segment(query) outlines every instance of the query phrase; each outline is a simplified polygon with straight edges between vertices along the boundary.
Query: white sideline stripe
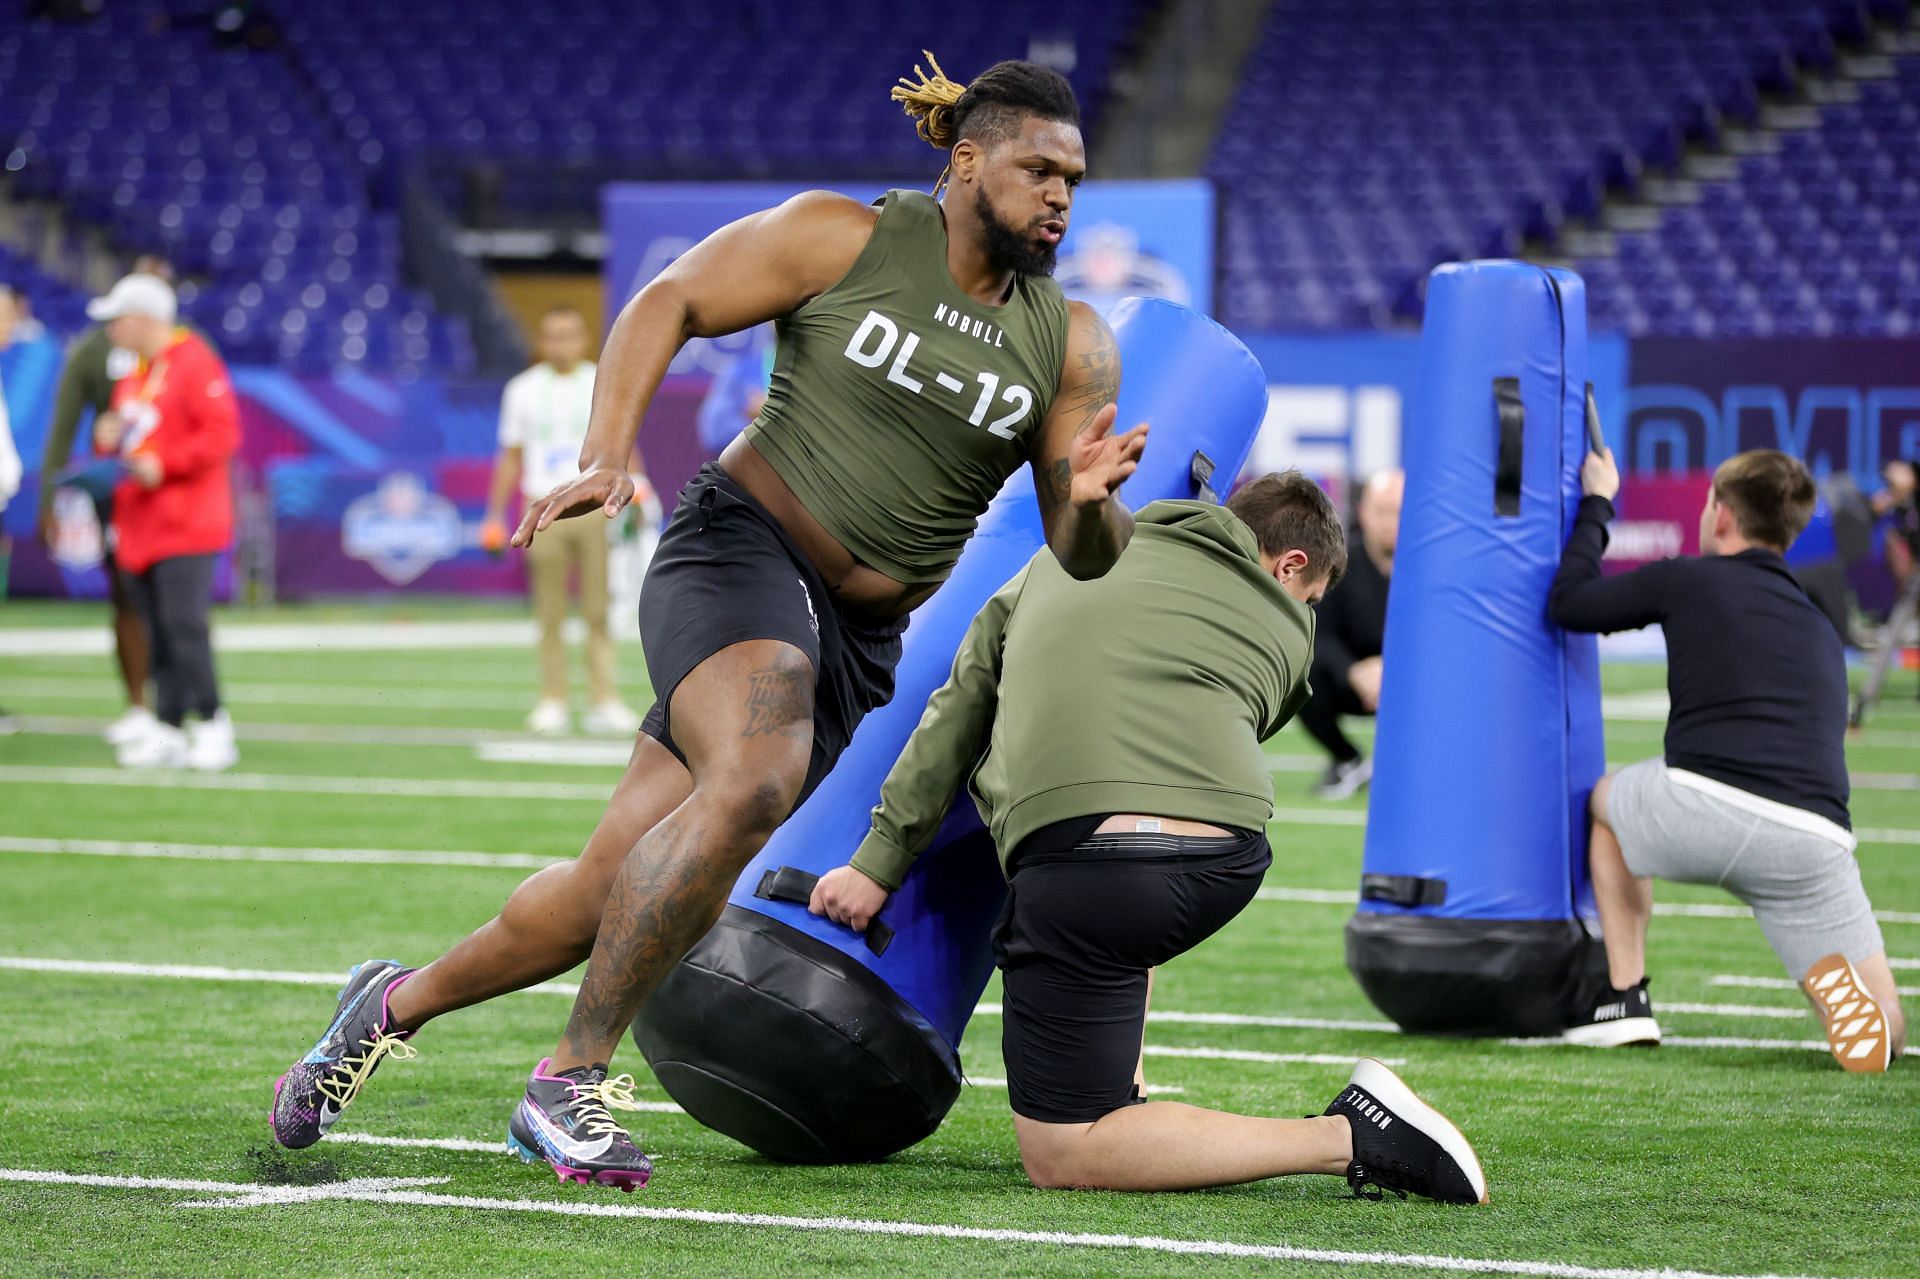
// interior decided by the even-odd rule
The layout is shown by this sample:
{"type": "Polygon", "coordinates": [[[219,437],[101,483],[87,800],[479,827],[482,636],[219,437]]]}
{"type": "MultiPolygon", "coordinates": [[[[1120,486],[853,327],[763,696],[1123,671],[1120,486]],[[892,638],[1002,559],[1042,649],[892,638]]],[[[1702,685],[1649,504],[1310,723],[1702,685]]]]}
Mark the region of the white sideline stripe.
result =
{"type": "MultiPolygon", "coordinates": [[[[1263,887],[1255,891],[1254,901],[1355,906],[1358,902],[1357,890],[1332,890],[1278,887],[1263,887]]],[[[1741,905],[1709,903],[1665,903],[1655,902],[1652,912],[1657,916],[1727,919],[1747,919],[1752,917],[1751,909],[1741,905]]],[[[1886,911],[1876,910],[1873,915],[1880,923],[1920,924],[1920,912],[1886,911]]]]}
{"type": "MultiPolygon", "coordinates": [[[[1729,975],[1715,975],[1710,980],[1710,984],[1717,987],[1732,987],[1777,990],[1800,990],[1799,984],[1785,977],[1760,977],[1729,975]]],[[[1896,986],[1896,993],[1903,997],[1920,997],[1920,986],[1896,986]]],[[[1895,964],[1889,961],[1895,967],[1920,966],[1909,964],[1895,964]]]]}
{"type": "Polygon", "coordinates": [[[255,1184],[73,1173],[0,1167],[0,1181],[134,1190],[147,1189],[240,1197],[265,1206],[283,1201],[287,1190],[315,1192],[300,1198],[325,1198],[411,1206],[504,1211],[579,1217],[617,1218],[867,1235],[1132,1251],[1174,1255],[1303,1262],[1348,1266],[1376,1266],[1461,1273],[1499,1273],[1554,1279],[1789,1279],[1782,1276],[1744,1276],[1687,1270],[1596,1267],[1553,1261],[1477,1258],[1378,1251],[1368,1252],[1214,1240],[992,1228],[936,1223],[731,1212],[650,1206],[576,1198],[560,1200],[507,1199],[437,1193],[417,1189],[377,1188],[368,1181],[294,1188],[255,1184]]]}
{"type": "Polygon", "coordinates": [[[1888,962],[1893,969],[1920,969],[1920,958],[1901,958],[1889,957],[1888,962]]]}
{"type": "MultiPolygon", "coordinates": [[[[331,684],[287,682],[259,683],[244,681],[222,681],[223,700],[241,708],[261,704],[309,706],[401,707],[413,709],[527,710],[535,699],[524,693],[496,690],[407,687],[349,688],[331,684]]],[[[103,678],[62,675],[29,675],[8,690],[14,699],[55,700],[96,695],[105,698],[119,698],[119,690],[103,678]]]]}
{"type": "Polygon", "coordinates": [[[1674,1003],[1662,1001],[1655,1008],[1656,1016],[1668,1012],[1686,1014],[1761,1018],[1766,1019],[1799,1020],[1811,1016],[1811,1010],[1752,1005],[1696,1003],[1674,1003]]]}
{"type": "MultiPolygon", "coordinates": [[[[176,979],[308,985],[337,988],[344,978],[339,973],[56,959],[0,955],[0,970],[176,979]]],[[[1149,1020],[1171,1023],[1263,1026],[1280,1028],[1399,1034],[1397,1026],[1387,1022],[1213,1013],[1164,1012],[1150,1011],[1149,1020]]],[[[1155,1046],[1145,1048],[1146,1055],[1200,1059],[1242,1060],[1270,1064],[1351,1064],[1352,1055],[1262,1053],[1244,1050],[1155,1046]]],[[[1803,1042],[1715,1037],[1665,1036],[1664,1043],[1682,1047],[1729,1048],[1827,1048],[1824,1041],[1803,1042]]],[[[1749,1015],[1738,1006],[1662,1004],[1661,1011],[1749,1015]]],[[[577,985],[556,982],[539,984],[519,993],[575,996],[577,985]]],[[[984,1003],[975,1007],[976,1016],[1001,1016],[1002,1004],[984,1003]]],[[[1559,1039],[1516,1039],[1503,1042],[1528,1046],[1561,1044],[1559,1039]]],[[[1388,1064],[1402,1064],[1403,1059],[1387,1058],[1388,1064]]],[[[1781,1010],[1768,1010],[1763,1015],[1781,1015],[1781,1010]]]]}
{"type": "MultiPolygon", "coordinates": [[[[254,791],[396,795],[416,797],[593,800],[605,801],[611,792],[606,786],[577,783],[403,779],[243,773],[202,774],[172,770],[141,771],[98,768],[24,765],[0,765],[0,781],[60,784],[254,791]]],[[[1364,827],[1367,814],[1357,810],[1277,808],[1271,820],[1276,824],[1364,827]]],[[[1864,843],[1920,844],[1920,829],[1864,828],[1853,832],[1864,843]]],[[[1656,902],[1655,913],[1742,912],[1742,907],[1663,907],[1656,902]]],[[[1920,913],[1877,913],[1882,922],[1920,923],[1920,913]]]]}
{"type": "Polygon", "coordinates": [[[312,776],[287,774],[201,773],[173,770],[136,771],[101,768],[12,765],[0,767],[0,782],[223,790],[452,798],[607,801],[612,789],[607,785],[514,781],[426,780],[339,776],[312,776]]]}
{"type": "Polygon", "coordinates": [[[504,1139],[489,1142],[459,1138],[406,1138],[356,1132],[330,1134],[326,1140],[329,1145],[344,1144],[413,1149],[431,1149],[464,1152],[504,1154],[507,1150],[504,1139]]]}
{"type": "MultiPolygon", "coordinates": [[[[1149,1007],[1148,1020],[1184,1024],[1269,1027],[1274,1028],[1399,1033],[1398,1027],[1389,1022],[1217,1013],[1193,1013],[1166,1011],[1149,1007]]],[[[1005,1009],[1001,1003],[980,1003],[974,1010],[975,1016],[1002,1016],[1005,1009]]]]}
{"type": "Polygon", "coordinates": [[[529,763],[545,765],[619,767],[627,763],[633,751],[632,743],[625,738],[609,741],[570,741],[560,740],[538,741],[504,741],[496,739],[474,743],[474,756],[483,763],[529,763]]]}
{"type": "MultiPolygon", "coordinates": [[[[327,972],[80,960],[0,955],[0,970],[187,980],[304,985],[338,988],[344,981],[343,973],[327,972]]],[[[1385,1022],[1346,1022],[1299,1018],[1253,1017],[1231,1014],[1166,1012],[1152,1011],[1149,1020],[1177,1023],[1270,1026],[1305,1029],[1352,1029],[1397,1032],[1396,1028],[1385,1022]]],[[[1353,1057],[1318,1054],[1290,1054],[1218,1049],[1149,1046],[1145,1051],[1150,1055],[1198,1058],[1217,1058],[1269,1063],[1351,1064],[1353,1057]]],[[[571,997],[578,993],[578,985],[549,981],[516,993],[551,994],[571,997]]],[[[1003,1012],[1000,1004],[987,1003],[977,1006],[975,1015],[996,1016],[1003,1012]]]]}
{"type": "Polygon", "coordinates": [[[1275,808],[1271,821],[1284,825],[1319,825],[1365,827],[1366,822],[1366,812],[1357,810],[1282,808],[1275,808]]]}
{"type": "MultiPolygon", "coordinates": [[[[1828,1053],[1831,1046],[1824,1040],[1805,1040],[1801,1041],[1709,1036],[1678,1036],[1662,1034],[1662,1044],[1668,1046],[1715,1049],[1808,1050],[1828,1053]]],[[[1510,1038],[1500,1041],[1506,1045],[1520,1047],[1573,1047],[1557,1037],[1537,1038],[1510,1038]]],[[[1579,1051],[1590,1052],[1595,1050],[1582,1047],[1579,1051]]]]}
{"type": "MultiPolygon", "coordinates": [[[[309,985],[338,988],[346,982],[344,973],[267,969],[252,969],[194,965],[150,964],[110,961],[91,961],[19,956],[0,956],[0,970],[7,970],[70,974],[255,983],[309,985]]],[[[577,984],[550,982],[533,985],[518,993],[551,994],[571,997],[577,994],[577,984]]]]}
{"type": "Polygon", "coordinates": [[[420,866],[460,866],[509,869],[539,869],[565,859],[528,854],[358,848],[315,848],[186,844],[134,841],[74,840],[0,836],[0,853],[277,863],[415,865],[420,866]]]}
{"type": "MultiPolygon", "coordinates": [[[[608,744],[606,739],[528,739],[503,730],[382,726],[293,724],[241,721],[234,726],[239,740],[305,744],[348,744],[471,747],[535,744],[563,747],[575,745],[600,747],[608,744]]],[[[96,737],[106,728],[107,720],[73,716],[20,716],[17,721],[22,732],[32,734],[96,737]]],[[[626,762],[627,738],[621,737],[620,763],[626,762]]]]}
{"type": "MultiPolygon", "coordinates": [[[[486,648],[530,648],[537,641],[537,627],[532,619],[427,623],[388,622],[368,623],[291,622],[282,624],[235,624],[217,620],[211,631],[215,652],[380,651],[486,648]]],[[[56,627],[0,631],[0,656],[96,656],[110,653],[110,631],[104,626],[56,627]]],[[[565,631],[569,642],[578,642],[584,635],[584,623],[569,617],[565,631]]]]}
{"type": "MultiPolygon", "coordinates": [[[[968,1086],[986,1088],[1003,1089],[1009,1086],[1007,1079],[996,1077],[982,1077],[966,1076],[963,1082],[968,1086]]],[[[1144,1090],[1148,1095],[1182,1095],[1187,1091],[1183,1086],[1171,1085],[1159,1085],[1149,1083],[1144,1090]]]]}
{"type": "MultiPolygon", "coordinates": [[[[1242,1061],[1269,1064],[1297,1064],[1330,1065],[1350,1070],[1357,1059],[1354,1054],[1281,1053],[1210,1048],[1188,1048],[1157,1045],[1143,1045],[1143,1056],[1193,1059],[1242,1061]]],[[[1390,1066],[1403,1066],[1406,1059],[1379,1057],[1374,1059],[1390,1066]]]]}

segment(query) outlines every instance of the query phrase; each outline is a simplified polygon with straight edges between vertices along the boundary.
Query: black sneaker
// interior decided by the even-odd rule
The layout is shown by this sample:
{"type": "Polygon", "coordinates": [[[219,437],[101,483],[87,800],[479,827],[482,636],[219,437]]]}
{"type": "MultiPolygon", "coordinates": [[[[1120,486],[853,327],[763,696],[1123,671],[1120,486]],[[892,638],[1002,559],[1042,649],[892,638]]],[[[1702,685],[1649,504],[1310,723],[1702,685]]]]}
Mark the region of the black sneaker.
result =
{"type": "Polygon", "coordinates": [[[612,1109],[635,1110],[631,1075],[608,1078],[605,1066],[588,1066],[550,1075],[551,1059],[544,1059],[533,1072],[523,1098],[510,1123],[506,1148],[526,1162],[547,1161],[560,1181],[616,1186],[629,1193],[645,1185],[651,1176],[652,1163],[610,1113],[612,1109]]]}
{"type": "Polygon", "coordinates": [[[1408,1086],[1382,1062],[1369,1058],[1358,1061],[1346,1088],[1324,1114],[1346,1116],[1351,1126],[1354,1158],[1345,1175],[1357,1198],[1381,1199],[1389,1189],[1404,1199],[1409,1192],[1452,1204],[1488,1203],[1485,1175],[1471,1146],[1451,1122],[1418,1098],[1408,1086]]]}
{"type": "Polygon", "coordinates": [[[1644,978],[1626,991],[1605,986],[1589,1007],[1562,1035],[1564,1042],[1591,1047],[1656,1046],[1661,1042],[1661,1031],[1653,1012],[1648,991],[1648,979],[1644,978]]]}
{"type": "Polygon", "coordinates": [[[392,1032],[386,1003],[391,991],[415,971],[390,960],[370,960],[354,967],[342,989],[335,1018],[310,1052],[276,1080],[274,1102],[270,1114],[275,1141],[293,1150],[311,1146],[329,1131],[385,1056],[403,1060],[416,1056],[416,1051],[404,1042],[412,1032],[392,1032]]]}
{"type": "Polygon", "coordinates": [[[1348,799],[1370,783],[1371,775],[1371,762],[1363,756],[1348,760],[1331,763],[1315,787],[1315,795],[1322,800],[1335,801],[1348,799]]]}

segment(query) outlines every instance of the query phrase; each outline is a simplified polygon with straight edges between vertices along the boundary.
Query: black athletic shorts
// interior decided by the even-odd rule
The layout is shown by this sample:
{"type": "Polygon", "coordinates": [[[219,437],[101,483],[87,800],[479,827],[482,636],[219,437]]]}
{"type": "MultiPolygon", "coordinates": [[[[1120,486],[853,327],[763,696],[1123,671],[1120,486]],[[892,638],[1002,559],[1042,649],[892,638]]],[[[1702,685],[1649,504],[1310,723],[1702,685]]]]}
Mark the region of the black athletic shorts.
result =
{"type": "Polygon", "coordinates": [[[1134,1082],[1144,1031],[1150,969],[1185,953],[1230,921],[1251,901],[1272,858],[1264,833],[1239,832],[1229,837],[1188,837],[1152,834],[1093,835],[1085,833],[1103,819],[1077,819],[1079,843],[1064,849],[1048,834],[1070,826],[1061,822],[1024,841],[1012,860],[1009,897],[994,932],[995,959],[1003,974],[1003,1051],[1013,1111],[1046,1123],[1087,1123],[1141,1099],[1134,1082]]]}
{"type": "Polygon", "coordinates": [[[674,513],[664,530],[643,584],[638,611],[643,649],[656,698],[640,729],[686,761],[671,735],[670,703],[677,685],[702,662],[726,646],[752,640],[778,640],[805,651],[816,671],[813,744],[807,775],[795,807],[805,800],[832,768],[864,715],[890,701],[907,621],[867,624],[843,615],[816,569],[768,511],[715,463],[707,463],[682,490],[674,513]]]}

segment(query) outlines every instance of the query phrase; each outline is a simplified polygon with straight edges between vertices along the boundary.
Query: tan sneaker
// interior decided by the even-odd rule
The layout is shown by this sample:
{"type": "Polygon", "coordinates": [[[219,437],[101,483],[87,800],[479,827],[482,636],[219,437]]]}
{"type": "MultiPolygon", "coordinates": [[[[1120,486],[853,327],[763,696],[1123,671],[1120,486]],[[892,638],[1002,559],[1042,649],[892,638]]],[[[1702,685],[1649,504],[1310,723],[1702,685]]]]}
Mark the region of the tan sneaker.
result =
{"type": "Polygon", "coordinates": [[[1825,1024],[1830,1049],[1841,1066],[1849,1072],[1878,1073],[1886,1071],[1891,1060],[1891,1041],[1884,1014],[1844,955],[1837,953],[1815,962],[1802,984],[1816,1005],[1825,1024]]]}

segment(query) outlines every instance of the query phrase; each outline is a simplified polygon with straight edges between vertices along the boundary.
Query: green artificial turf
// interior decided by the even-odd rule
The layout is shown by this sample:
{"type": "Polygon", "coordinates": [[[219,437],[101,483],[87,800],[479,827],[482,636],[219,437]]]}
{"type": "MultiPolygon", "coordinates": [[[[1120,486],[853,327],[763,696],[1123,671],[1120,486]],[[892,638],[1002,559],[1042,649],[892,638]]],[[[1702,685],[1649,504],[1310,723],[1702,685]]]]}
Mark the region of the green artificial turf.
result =
{"type": "MultiPolygon", "coordinates": [[[[1035,1192],[1022,1178],[1002,1087],[970,1086],[934,1137],[877,1167],[778,1166],[676,1114],[634,1117],[659,1172],[638,1196],[568,1188],[500,1153],[325,1143],[302,1153],[273,1148],[265,1119],[273,1080],[326,1026],[334,992],[312,985],[0,969],[0,1168],[308,1188],[373,1177],[446,1178],[418,1192],[543,1205],[580,1203],[1202,1241],[1358,1252],[1747,1275],[1888,1276],[1920,1274],[1920,1072],[1902,1065],[1883,1078],[1844,1075],[1826,1054],[1787,1046],[1614,1052],[1405,1037],[1382,1032],[1153,1022],[1154,1046],[1385,1057],[1476,1143],[1494,1196],[1486,1208],[1353,1201],[1336,1178],[1301,1178],[1184,1196],[1035,1192]]],[[[228,847],[448,850],[558,858],[578,851],[619,766],[483,762],[470,741],[376,741],[398,729],[515,739],[535,686],[528,652],[451,649],[225,654],[220,665],[243,736],[240,774],[454,783],[546,782],[581,788],[581,797],[409,796],[83,784],[32,771],[0,779],[0,837],[21,840],[135,841],[228,847]]],[[[883,1236],[844,1229],[565,1215],[491,1207],[334,1200],[213,1207],[204,1191],[0,1182],[0,1274],[1097,1274],[1418,1272],[1417,1264],[1207,1256],[1044,1242],[883,1236]]],[[[525,869],[146,858],[0,851],[0,956],[339,973],[370,954],[422,963],[490,915],[525,869]]],[[[417,1037],[418,1060],[386,1064],[338,1132],[498,1142],[527,1069],[551,1047],[569,1007],[565,996],[528,992],[446,1018],[417,1037]]],[[[1156,1009],[1378,1022],[1341,961],[1346,904],[1261,899],[1215,939],[1158,975],[1156,1009]]],[[[1651,929],[1655,1003],[1781,1008],[1792,1018],[1661,1011],[1669,1035],[1808,1043],[1819,1029],[1795,991],[1714,986],[1714,975],[1781,976],[1751,920],[1660,916],[1651,929]]],[[[1850,754],[1854,771],[1882,779],[1855,799],[1861,864],[1877,908],[1920,913],[1920,791],[1897,786],[1920,770],[1920,720],[1905,676],[1850,754]]],[[[112,769],[96,727],[118,708],[103,657],[0,657],[0,700],[28,730],[0,740],[0,769],[112,769]]],[[[1362,801],[1324,807],[1310,798],[1312,744],[1293,728],[1274,742],[1277,805],[1295,820],[1276,822],[1270,887],[1350,891],[1359,871],[1362,801]]],[[[1286,1116],[1321,1110],[1346,1078],[1344,1065],[1150,1057],[1148,1077],[1195,1104],[1286,1116]]],[[[997,1015],[977,1016],[962,1050],[971,1076],[1001,1076],[997,1015]]],[[[1659,752],[1658,721],[1610,720],[1608,757],[1622,762],[1659,752]]],[[[1659,667],[1608,667],[1610,695],[1660,688],[1659,667]]],[[[34,606],[22,626],[93,625],[98,610],[34,606]]],[[[1920,957],[1920,923],[1887,922],[1890,954],[1920,957]]],[[[631,1046],[616,1065],[639,1076],[641,1098],[666,1099],[631,1046]]],[[[1661,902],[1730,902],[1712,889],[1660,887],[1661,902]]],[[[645,704],[637,644],[621,653],[631,700],[645,704]]],[[[392,620],[392,609],[339,607],[325,621],[392,620]]],[[[497,616],[481,610],[425,608],[423,624],[497,616]]]]}

